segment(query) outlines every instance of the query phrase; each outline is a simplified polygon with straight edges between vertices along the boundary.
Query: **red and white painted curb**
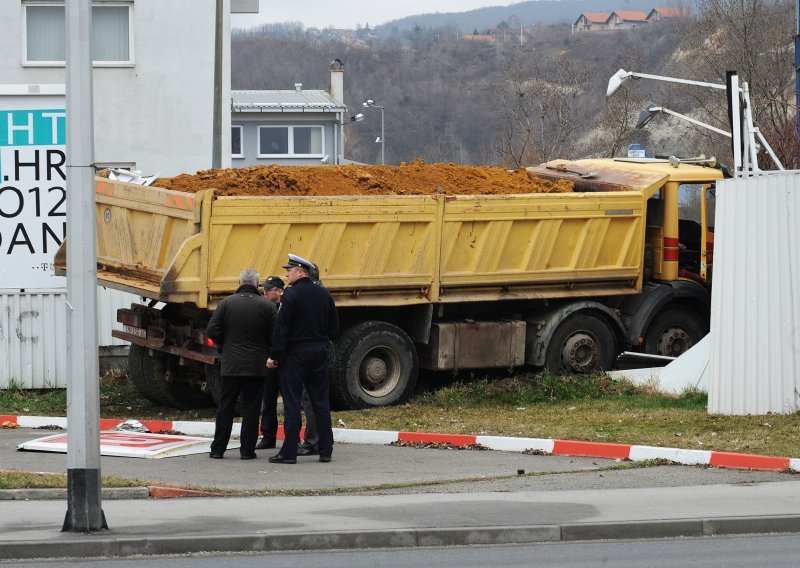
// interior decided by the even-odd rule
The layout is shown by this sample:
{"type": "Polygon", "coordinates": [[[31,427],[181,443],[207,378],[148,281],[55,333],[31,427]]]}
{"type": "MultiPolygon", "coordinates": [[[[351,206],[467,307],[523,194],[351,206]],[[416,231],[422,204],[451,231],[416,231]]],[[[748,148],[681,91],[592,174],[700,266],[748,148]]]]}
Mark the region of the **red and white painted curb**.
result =
{"type": "MultiPolygon", "coordinates": [[[[531,438],[389,431],[381,431],[333,428],[335,442],[384,445],[394,442],[442,443],[457,446],[480,445],[492,450],[517,452],[530,451],[551,455],[578,456],[639,461],[662,459],[684,465],[702,465],[742,469],[800,472],[800,458],[777,457],[727,452],[607,443],[531,438]]],[[[140,420],[152,432],[175,431],[186,435],[214,437],[214,423],[197,421],[168,421],[140,420]]],[[[9,422],[25,428],[39,428],[45,426],[56,426],[67,429],[67,417],[16,416],[0,415],[0,423],[9,422]]],[[[112,429],[124,420],[118,419],[100,419],[100,430],[112,429]]],[[[235,423],[232,434],[239,435],[240,424],[235,423]]],[[[278,438],[283,439],[282,426],[278,433],[278,438]]]]}

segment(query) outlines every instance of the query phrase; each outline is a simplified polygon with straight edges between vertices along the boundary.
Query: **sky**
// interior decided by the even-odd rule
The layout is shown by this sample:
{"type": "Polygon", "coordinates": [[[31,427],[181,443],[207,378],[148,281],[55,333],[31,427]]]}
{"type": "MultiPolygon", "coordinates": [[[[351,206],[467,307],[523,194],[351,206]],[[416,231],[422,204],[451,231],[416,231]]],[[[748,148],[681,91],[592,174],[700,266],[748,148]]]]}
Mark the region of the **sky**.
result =
{"type": "Polygon", "coordinates": [[[233,15],[231,22],[233,28],[246,28],[267,23],[300,22],[306,27],[330,27],[355,29],[357,24],[375,26],[395,19],[417,14],[441,12],[462,12],[489,6],[505,6],[522,1],[488,0],[292,0],[260,0],[259,14],[245,14],[233,15]]]}

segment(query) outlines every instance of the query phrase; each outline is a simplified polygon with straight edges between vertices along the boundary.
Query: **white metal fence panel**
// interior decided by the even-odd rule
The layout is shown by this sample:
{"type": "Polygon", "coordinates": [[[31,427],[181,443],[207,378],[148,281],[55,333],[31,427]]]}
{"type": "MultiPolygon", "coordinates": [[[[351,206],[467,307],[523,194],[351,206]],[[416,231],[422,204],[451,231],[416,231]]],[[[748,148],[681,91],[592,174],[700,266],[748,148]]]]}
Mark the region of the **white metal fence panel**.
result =
{"type": "MultiPolygon", "coordinates": [[[[62,388],[66,386],[66,293],[62,290],[37,292],[0,292],[0,389],[15,386],[23,388],[62,388]]],[[[126,344],[110,336],[116,320],[116,308],[128,306],[139,298],[126,293],[98,288],[98,328],[99,346],[126,344]]]]}
{"type": "Polygon", "coordinates": [[[718,182],[717,197],[712,305],[709,398],[708,412],[714,414],[737,414],[793,413],[800,410],[800,173],[788,173],[726,181],[718,182]]]}

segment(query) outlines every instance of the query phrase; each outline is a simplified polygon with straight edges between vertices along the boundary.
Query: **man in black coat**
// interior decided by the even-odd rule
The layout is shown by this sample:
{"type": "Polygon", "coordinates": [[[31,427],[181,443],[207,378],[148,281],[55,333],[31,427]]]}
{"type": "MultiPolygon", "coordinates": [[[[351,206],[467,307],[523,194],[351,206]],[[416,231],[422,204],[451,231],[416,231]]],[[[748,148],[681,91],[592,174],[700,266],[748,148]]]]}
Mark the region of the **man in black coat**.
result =
{"type": "MultiPolygon", "coordinates": [[[[277,369],[267,369],[267,374],[264,381],[261,411],[261,423],[260,428],[262,435],[261,441],[256,445],[255,449],[270,449],[275,448],[279,423],[277,412],[277,403],[280,392],[280,387],[277,369]]],[[[306,425],[304,439],[298,449],[298,455],[316,455],[318,438],[316,432],[316,421],[310,399],[304,389],[302,400],[303,411],[306,417],[306,425]]],[[[285,283],[279,276],[269,276],[262,285],[264,297],[279,309],[285,283]]]]}
{"type": "Polygon", "coordinates": [[[291,286],[284,293],[276,321],[271,354],[266,366],[278,369],[284,404],[284,443],[279,453],[269,459],[271,463],[291,464],[296,463],[301,423],[300,410],[303,386],[308,393],[317,423],[319,462],[331,462],[333,439],[330,410],[328,373],[330,341],[338,336],[339,330],[338,316],[333,299],[327,289],[313,282],[309,276],[317,271],[316,264],[290,253],[289,260],[284,266],[287,270],[286,278],[291,286]]]}
{"type": "Polygon", "coordinates": [[[210,458],[221,459],[227,447],[232,429],[235,405],[242,391],[246,402],[240,433],[240,459],[254,459],[256,455],[254,450],[258,435],[258,425],[262,385],[267,371],[266,362],[270,349],[276,313],[275,304],[265,299],[258,291],[259,275],[253,268],[247,268],[240,274],[240,285],[236,292],[219,303],[207,327],[206,334],[219,346],[221,353],[221,379],[222,393],[216,416],[215,433],[211,447],[210,458]]]}

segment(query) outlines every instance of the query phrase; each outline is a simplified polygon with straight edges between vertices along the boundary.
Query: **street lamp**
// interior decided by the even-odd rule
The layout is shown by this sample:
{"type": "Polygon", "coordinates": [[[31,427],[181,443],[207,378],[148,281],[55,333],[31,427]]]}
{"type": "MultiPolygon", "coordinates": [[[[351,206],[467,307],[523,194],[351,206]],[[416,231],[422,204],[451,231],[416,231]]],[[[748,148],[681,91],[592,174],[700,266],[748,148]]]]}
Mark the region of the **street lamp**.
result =
{"type": "Polygon", "coordinates": [[[381,164],[384,165],[385,163],[385,145],[384,122],[384,106],[376,104],[374,100],[369,99],[363,103],[363,107],[367,108],[372,107],[380,109],[381,117],[381,133],[380,137],[376,139],[376,143],[381,143],[381,164]]]}

